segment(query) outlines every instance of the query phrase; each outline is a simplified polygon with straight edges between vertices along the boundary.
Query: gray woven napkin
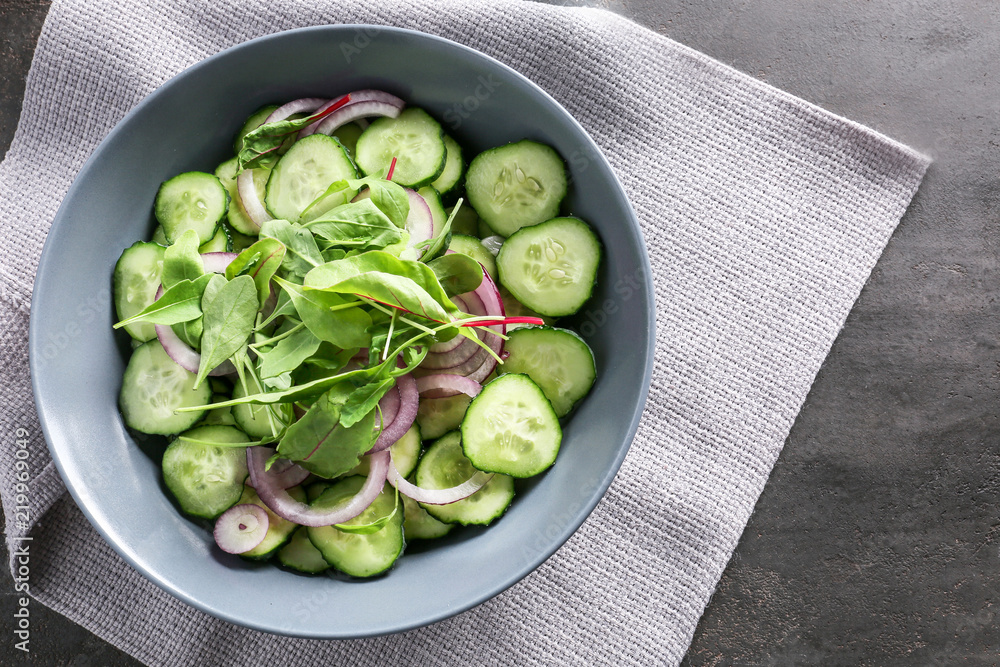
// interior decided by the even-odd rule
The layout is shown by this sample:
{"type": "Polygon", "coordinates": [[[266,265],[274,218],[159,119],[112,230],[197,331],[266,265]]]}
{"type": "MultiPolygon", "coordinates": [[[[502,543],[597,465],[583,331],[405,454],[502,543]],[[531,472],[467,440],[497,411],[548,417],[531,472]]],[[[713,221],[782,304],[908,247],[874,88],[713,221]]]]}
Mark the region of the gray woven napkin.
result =
{"type": "Polygon", "coordinates": [[[161,0],[126,3],[56,0],[45,24],[30,73],[20,125],[0,172],[0,352],[5,376],[0,392],[0,489],[10,540],[31,532],[31,595],[150,665],[250,665],[267,655],[269,664],[527,665],[678,664],[750,514],[817,371],[926,169],[927,159],[877,133],[817,108],[607,12],[517,2],[309,1],[161,0]],[[638,213],[651,257],[657,301],[657,354],[649,401],[636,439],[615,482],[591,517],[567,544],[535,572],[503,594],[458,617],[400,635],[356,641],[312,641],[278,637],[230,625],[186,606],[137,574],[99,537],[69,498],[52,465],[34,413],[26,359],[28,314],[34,271],[51,219],[85,158],[124,114],[169,77],[221,49],[269,32],[324,23],[377,23],[422,30],[472,46],[512,66],[553,95],[584,125],[616,169],[638,213]],[[20,473],[32,480],[19,489],[20,473]]]}

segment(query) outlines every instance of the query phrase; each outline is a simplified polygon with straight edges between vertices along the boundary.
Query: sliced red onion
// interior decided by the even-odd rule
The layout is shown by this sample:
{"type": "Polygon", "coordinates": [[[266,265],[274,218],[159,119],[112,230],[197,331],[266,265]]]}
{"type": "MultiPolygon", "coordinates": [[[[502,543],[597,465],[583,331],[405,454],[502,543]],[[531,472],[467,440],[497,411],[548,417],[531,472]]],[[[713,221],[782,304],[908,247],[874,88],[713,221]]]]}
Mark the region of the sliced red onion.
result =
{"type": "Polygon", "coordinates": [[[223,513],[217,520],[214,530],[214,538],[219,547],[227,553],[238,554],[247,552],[261,544],[267,534],[269,523],[267,512],[258,505],[249,503],[236,505],[223,513]]]}
{"type": "Polygon", "coordinates": [[[399,410],[391,424],[387,423],[383,428],[370,452],[381,452],[388,449],[410,429],[416,417],[419,403],[419,394],[416,387],[416,382],[410,373],[396,378],[396,384],[400,400],[399,410]]]}
{"type": "MultiPolygon", "coordinates": [[[[432,344],[428,348],[428,355],[434,355],[449,352],[453,350],[467,340],[464,336],[454,336],[451,340],[441,343],[432,344]]],[[[451,301],[460,309],[464,312],[468,312],[468,305],[461,294],[451,298],[451,301]]]]}
{"type": "Polygon", "coordinates": [[[254,182],[252,169],[246,169],[237,176],[237,188],[240,199],[240,203],[243,207],[248,217],[256,226],[259,231],[262,224],[272,218],[258,196],[254,182]]]}
{"type": "Polygon", "coordinates": [[[283,489],[289,489],[302,483],[309,477],[311,473],[297,464],[287,459],[278,459],[264,473],[275,487],[283,489]]]}
{"type": "Polygon", "coordinates": [[[422,396],[429,398],[443,398],[457,395],[461,393],[474,398],[483,389],[481,384],[466,377],[448,373],[441,373],[418,378],[416,382],[418,393],[422,396]]]}
{"type": "Polygon", "coordinates": [[[400,393],[397,387],[392,387],[382,398],[378,404],[381,410],[381,419],[382,427],[384,428],[392,424],[397,417],[401,404],[400,393]]]}
{"type": "Polygon", "coordinates": [[[502,236],[494,235],[485,238],[481,240],[481,244],[495,257],[497,256],[501,247],[505,240],[502,236]]]}
{"type": "Polygon", "coordinates": [[[493,474],[478,471],[468,480],[457,486],[445,489],[427,489],[414,485],[401,476],[390,459],[387,480],[401,493],[418,502],[434,505],[443,505],[453,503],[466,498],[478,491],[492,479],[493,474]]]}
{"type": "Polygon", "coordinates": [[[409,200],[410,209],[405,224],[405,229],[410,235],[409,246],[412,247],[416,244],[434,238],[435,231],[432,213],[426,201],[415,191],[411,189],[406,189],[409,200]]]}
{"type": "Polygon", "coordinates": [[[224,273],[229,264],[239,255],[237,253],[225,252],[212,252],[210,253],[203,253],[200,255],[203,265],[205,271],[213,273],[224,273]]]}
{"type": "MultiPolygon", "coordinates": [[[[344,124],[371,116],[387,116],[393,118],[398,117],[406,103],[401,99],[384,91],[370,90],[361,90],[350,93],[349,102],[343,107],[333,112],[329,115],[309,125],[300,132],[300,138],[315,133],[331,135],[344,124]]],[[[320,113],[330,106],[335,100],[315,112],[320,113]]]]}
{"type": "Polygon", "coordinates": [[[290,116],[297,113],[306,113],[310,115],[314,114],[322,107],[332,104],[336,100],[328,100],[324,98],[301,98],[287,103],[279,107],[268,116],[262,124],[277,122],[287,119],[290,116]]]}
{"type": "Polygon", "coordinates": [[[264,471],[264,466],[274,451],[269,448],[257,446],[247,448],[247,460],[251,482],[263,503],[278,516],[303,526],[318,527],[343,523],[356,517],[368,508],[382,490],[386,480],[390,458],[389,452],[377,452],[370,457],[370,469],[368,477],[359,492],[345,504],[340,504],[332,508],[319,509],[294,499],[286,490],[274,485],[264,471]]]}

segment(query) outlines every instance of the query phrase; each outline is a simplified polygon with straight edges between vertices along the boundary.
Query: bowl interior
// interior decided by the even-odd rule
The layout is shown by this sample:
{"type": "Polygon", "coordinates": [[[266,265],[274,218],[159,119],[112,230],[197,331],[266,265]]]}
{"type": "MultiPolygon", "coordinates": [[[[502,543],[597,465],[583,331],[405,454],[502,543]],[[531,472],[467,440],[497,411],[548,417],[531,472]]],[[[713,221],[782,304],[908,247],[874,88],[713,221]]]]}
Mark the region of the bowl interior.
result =
{"type": "Polygon", "coordinates": [[[635,217],[619,183],[594,143],[557,103],[524,78],[495,61],[458,44],[412,31],[355,26],[325,26],[282,33],[243,44],[206,60],[171,80],[139,105],[112,131],[82,170],[53,223],[36,278],[31,317],[30,356],[36,401],[49,448],[70,491],[91,522],[123,557],[158,585],[198,608],[232,622],[275,633],[307,637],[350,638],[397,632],[440,620],[488,599],[520,579],[556,550],[585,519],[612,480],[633,437],[646,395],[652,362],[653,308],[647,257],[635,217]],[[181,516],[163,489],[158,465],[166,441],[128,433],[117,410],[117,396],[129,351],[128,340],[112,333],[111,273],[121,250],[152,235],[152,200],[161,181],[186,170],[211,170],[230,155],[233,133],[256,107],[306,96],[331,96],[361,88],[383,88],[433,113],[470,153],[526,137],[552,144],[567,161],[573,182],[564,212],[581,216],[596,228],[607,252],[594,298],[572,324],[592,345],[598,362],[598,383],[565,428],[563,448],[553,469],[521,485],[510,512],[488,529],[462,529],[437,544],[410,546],[389,575],[366,581],[300,576],[269,565],[252,564],[219,552],[204,525],[181,516]]]}

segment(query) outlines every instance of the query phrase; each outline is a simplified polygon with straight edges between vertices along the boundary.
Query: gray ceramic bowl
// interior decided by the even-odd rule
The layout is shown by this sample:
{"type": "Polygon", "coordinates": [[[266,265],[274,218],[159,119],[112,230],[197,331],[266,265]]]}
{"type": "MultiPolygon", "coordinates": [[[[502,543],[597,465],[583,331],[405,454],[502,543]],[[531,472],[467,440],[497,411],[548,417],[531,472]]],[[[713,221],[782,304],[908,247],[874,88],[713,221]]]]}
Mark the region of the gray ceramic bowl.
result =
{"type": "Polygon", "coordinates": [[[104,538],[127,561],[160,587],[203,611],[235,623],[279,634],[319,638],[353,638],[401,631],[441,620],[485,601],[518,581],[552,554],[582,523],[609,486],[634,436],[646,396],[652,364],[654,311],[648,261],[636,219],[621,185],[589,136],[559,104],[523,77],[489,57],[446,40],[411,31],[355,26],[328,26],[281,33],[242,44],[203,61],[162,86],[127,115],[88,160],[55,218],[38,267],[31,312],[30,353],[35,399],[52,456],[77,503],[104,538]],[[472,152],[527,137],[550,143],[567,159],[573,182],[565,211],[584,217],[597,229],[607,250],[596,295],[576,324],[595,351],[599,374],[595,388],[565,429],[564,443],[554,468],[523,485],[507,515],[487,529],[461,529],[435,544],[413,544],[387,575],[366,581],[301,576],[270,565],[251,564],[217,550],[207,527],[180,515],[162,487],[159,466],[163,439],[135,437],[124,428],[116,403],[129,348],[127,340],[112,332],[111,272],[121,250],[153,233],[152,202],[160,181],[186,170],[210,170],[230,155],[233,133],[256,107],[306,96],[330,96],[365,87],[386,89],[434,114],[472,152]],[[341,45],[366,44],[347,61],[341,45]]]}

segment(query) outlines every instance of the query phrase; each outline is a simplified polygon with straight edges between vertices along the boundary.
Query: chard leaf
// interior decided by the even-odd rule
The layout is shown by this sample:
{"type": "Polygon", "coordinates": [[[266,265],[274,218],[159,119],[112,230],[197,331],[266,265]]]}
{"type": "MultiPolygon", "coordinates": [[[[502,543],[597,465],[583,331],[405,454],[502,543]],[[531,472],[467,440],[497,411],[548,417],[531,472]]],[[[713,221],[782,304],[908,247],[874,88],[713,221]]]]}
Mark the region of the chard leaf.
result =
{"type": "Polygon", "coordinates": [[[333,387],[319,398],[300,419],[288,428],[278,445],[277,452],[283,457],[294,461],[308,470],[322,477],[332,478],[349,471],[359,463],[361,457],[372,445],[374,422],[374,411],[350,427],[343,426],[340,422],[342,408],[353,386],[349,383],[342,384],[333,387]]]}
{"type": "Polygon", "coordinates": [[[441,285],[449,295],[453,296],[470,292],[478,288],[483,280],[483,269],[480,263],[467,255],[459,253],[450,253],[436,258],[426,264],[434,273],[441,285]]]}
{"type": "Polygon", "coordinates": [[[317,351],[321,342],[308,328],[303,328],[278,342],[273,348],[266,352],[257,352],[260,360],[260,374],[262,378],[271,378],[293,371],[317,351]]]}
{"type": "Polygon", "coordinates": [[[277,151],[289,136],[340,108],[349,101],[351,95],[345,95],[341,100],[322,112],[313,114],[303,118],[284,120],[261,125],[244,136],[241,147],[237,155],[238,163],[238,173],[246,169],[261,167],[271,167],[277,160],[277,151]]]}
{"type": "Polygon", "coordinates": [[[409,312],[413,314],[442,324],[450,321],[450,317],[439,301],[435,300],[430,294],[411,279],[385,272],[367,272],[346,279],[321,291],[312,289],[313,293],[328,294],[334,293],[353,295],[369,299],[390,307],[409,312]]]}
{"type": "Polygon", "coordinates": [[[276,277],[276,283],[288,292],[298,314],[305,325],[317,338],[342,348],[366,347],[371,340],[366,331],[371,324],[371,317],[359,307],[343,307],[352,302],[336,293],[310,290],[276,277]]]}
{"type": "MultiPolygon", "coordinates": [[[[433,270],[422,262],[404,260],[387,253],[379,251],[369,251],[319,266],[308,273],[303,284],[307,287],[325,290],[336,287],[347,280],[366,273],[386,274],[411,281],[448,313],[456,313],[460,311],[451,301],[449,295],[440,284],[433,270]]],[[[421,314],[419,310],[412,310],[417,314],[421,314]]],[[[332,291],[342,292],[339,288],[332,291]]]]}
{"type": "Polygon", "coordinates": [[[282,272],[287,276],[296,276],[300,280],[313,268],[325,262],[313,236],[310,231],[286,220],[268,220],[262,226],[260,232],[260,238],[274,238],[281,242],[286,248],[286,253],[281,265],[282,272]]]}
{"type": "Polygon", "coordinates": [[[256,288],[258,299],[258,306],[262,308],[270,293],[270,280],[280,266],[285,255],[285,245],[280,241],[273,238],[264,238],[254,243],[239,254],[228,266],[226,270],[226,277],[232,281],[236,276],[247,275],[251,277],[256,288]]]}
{"type": "Polygon", "coordinates": [[[360,249],[379,248],[398,242],[401,238],[400,229],[369,199],[362,200],[336,207],[305,224],[305,229],[324,239],[332,246],[341,246],[360,249]]]}
{"type": "Polygon", "coordinates": [[[161,297],[134,316],[115,324],[113,328],[117,329],[134,322],[146,322],[154,324],[173,325],[197,319],[202,315],[202,297],[213,275],[202,275],[195,280],[183,280],[175,284],[164,292],[161,297]]]}
{"type": "Polygon", "coordinates": [[[258,300],[253,278],[245,275],[236,277],[222,286],[210,300],[206,299],[203,308],[203,330],[201,342],[201,359],[195,385],[198,387],[211,370],[245,347],[254,327],[258,306],[258,300]]]}
{"type": "Polygon", "coordinates": [[[373,411],[380,400],[388,391],[395,387],[395,379],[390,378],[382,380],[377,380],[356,389],[349,395],[342,409],[340,420],[341,424],[346,427],[351,427],[373,411]]]}
{"type": "Polygon", "coordinates": [[[194,281],[205,273],[203,262],[199,253],[199,236],[195,230],[189,229],[182,234],[175,243],[167,247],[164,252],[163,267],[161,281],[165,290],[184,280],[194,281]]]}

